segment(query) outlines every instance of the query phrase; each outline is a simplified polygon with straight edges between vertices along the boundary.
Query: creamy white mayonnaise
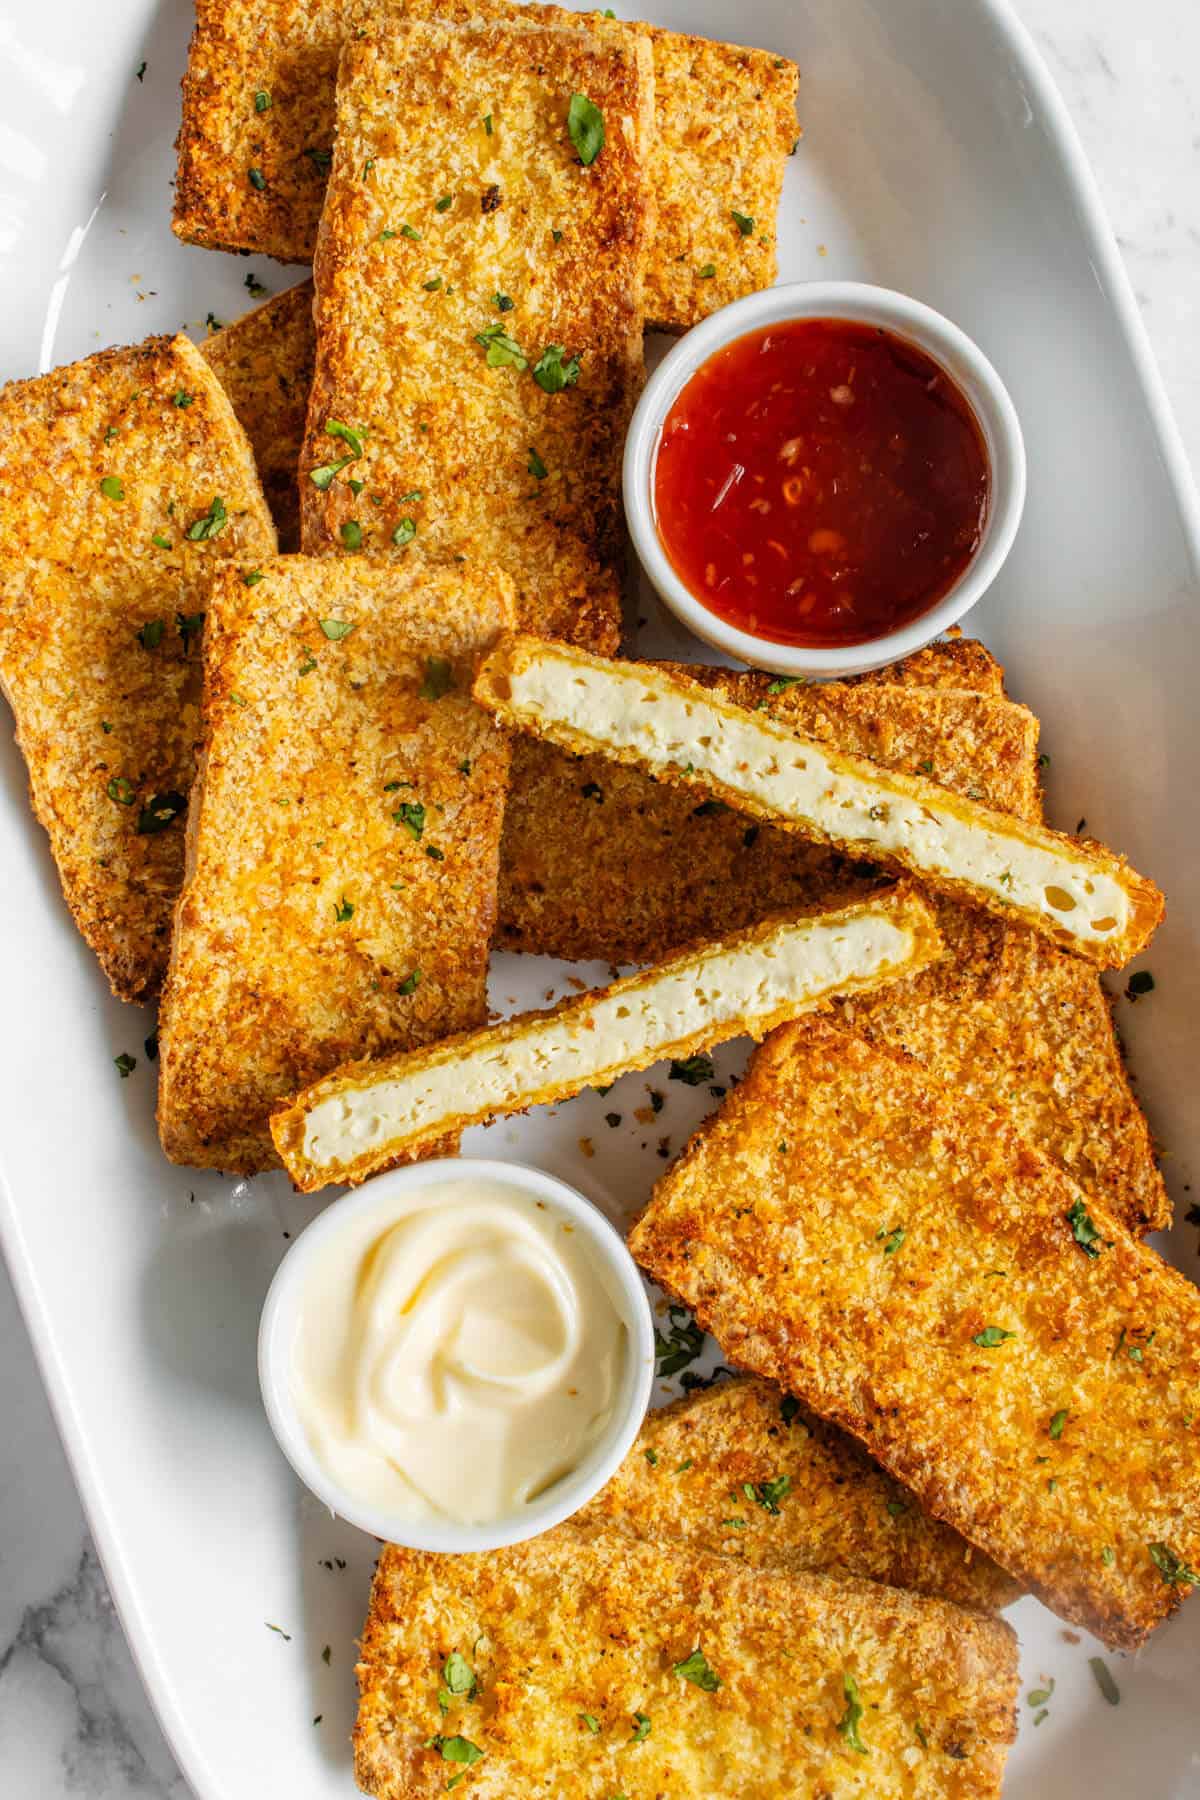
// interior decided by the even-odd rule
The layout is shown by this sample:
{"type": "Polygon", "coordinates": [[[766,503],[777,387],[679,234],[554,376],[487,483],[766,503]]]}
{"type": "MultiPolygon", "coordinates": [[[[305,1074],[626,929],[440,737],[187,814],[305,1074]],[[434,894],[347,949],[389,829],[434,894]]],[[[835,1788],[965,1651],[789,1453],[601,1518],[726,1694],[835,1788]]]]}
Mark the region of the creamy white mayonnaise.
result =
{"type": "Polygon", "coordinates": [[[966,822],[933,795],[922,802],[834,766],[818,745],[798,740],[764,712],[729,715],[699,696],[684,695],[635,665],[584,666],[549,646],[510,676],[510,703],[516,712],[532,720],[559,721],[601,746],[633,750],[653,769],[688,767],[759,804],[783,820],[814,823],[835,838],[888,852],[905,852],[919,871],[964,880],[1006,902],[1055,920],[1080,936],[1102,941],[1125,930],[1131,909],[1128,895],[1119,882],[1047,837],[1033,842],[1016,821],[1004,831],[966,822]]]}
{"type": "Polygon", "coordinates": [[[577,1467],[604,1432],[620,1395],[629,1349],[627,1326],[584,1234],[551,1205],[497,1180],[465,1177],[462,1181],[402,1194],[355,1218],[323,1247],[305,1286],[293,1351],[292,1394],[316,1458],[345,1490],[367,1503],[411,1519],[482,1523],[512,1516],[577,1467]]]}

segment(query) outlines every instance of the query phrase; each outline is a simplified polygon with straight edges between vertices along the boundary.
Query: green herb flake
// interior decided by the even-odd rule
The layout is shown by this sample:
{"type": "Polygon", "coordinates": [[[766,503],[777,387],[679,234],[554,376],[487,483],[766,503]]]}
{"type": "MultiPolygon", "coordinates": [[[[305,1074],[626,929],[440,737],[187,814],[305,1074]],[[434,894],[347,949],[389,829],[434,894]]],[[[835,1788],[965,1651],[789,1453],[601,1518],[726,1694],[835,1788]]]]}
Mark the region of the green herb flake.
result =
{"type": "Polygon", "coordinates": [[[552,228],[551,234],[553,242],[557,243],[561,242],[564,235],[561,229],[552,228]]]}
{"type": "Polygon", "coordinates": [[[454,196],[451,194],[444,194],[435,201],[434,206],[435,211],[440,214],[448,211],[453,204],[454,196]]]}
{"type": "Polygon", "coordinates": [[[788,1475],[783,1475],[757,1484],[743,1483],[743,1492],[747,1500],[758,1505],[773,1516],[778,1516],[781,1510],[779,1502],[790,1492],[791,1480],[788,1475]]]}
{"type": "Polygon", "coordinates": [[[331,1645],[327,1644],[322,1651],[322,1662],[328,1667],[331,1662],[331,1645]]]}
{"type": "Polygon", "coordinates": [[[398,984],[397,989],[398,994],[402,996],[410,996],[416,992],[421,980],[421,969],[415,969],[398,984]]]}
{"type": "Polygon", "coordinates": [[[122,1080],[127,1079],[136,1067],[136,1058],[127,1053],[122,1053],[113,1059],[122,1080]]]}
{"type": "Polygon", "coordinates": [[[605,146],[605,126],[602,111],[583,93],[573,92],[570,98],[567,115],[568,134],[583,166],[588,167],[594,163],[605,146]]]}
{"type": "Polygon", "coordinates": [[[510,366],[522,371],[528,367],[528,361],[520,347],[503,329],[499,324],[493,324],[475,335],[475,342],[485,348],[487,366],[494,368],[510,366]]]}
{"type": "Polygon", "coordinates": [[[739,1516],[732,1516],[719,1521],[720,1528],[724,1529],[739,1530],[743,1530],[747,1529],[747,1521],[739,1516]]]}
{"type": "Polygon", "coordinates": [[[421,241],[422,233],[406,221],[399,227],[399,235],[411,241],[421,241]]]}
{"type": "Polygon", "coordinates": [[[257,276],[250,272],[245,277],[244,285],[252,297],[259,298],[267,295],[269,291],[265,284],[260,281],[257,276]]]}
{"type": "Polygon", "coordinates": [[[347,922],[352,918],[355,909],[354,904],[343,895],[335,905],[334,910],[336,921],[340,923],[347,922]]]}
{"type": "Polygon", "coordinates": [[[136,80],[141,84],[144,82],[144,78],[148,65],[144,59],[139,65],[135,73],[136,80]]]}
{"type": "Polygon", "coordinates": [[[356,459],[355,454],[349,454],[344,457],[313,469],[309,471],[310,479],[319,491],[325,492],[329,489],[337,474],[356,459]]]}
{"type": "Polygon", "coordinates": [[[112,732],[113,728],[112,722],[107,720],[101,720],[101,729],[105,734],[109,734],[112,732]]]}
{"type": "Polygon", "coordinates": [[[720,1679],[698,1646],[683,1660],[673,1665],[673,1672],[704,1691],[711,1693],[717,1691],[722,1684],[720,1679]]]}
{"type": "Polygon", "coordinates": [[[445,860],[445,854],[440,848],[431,845],[425,847],[425,853],[428,858],[436,862],[441,862],[445,860]]]}
{"type": "Polygon", "coordinates": [[[681,1060],[671,1060],[669,1078],[691,1086],[696,1086],[712,1081],[715,1076],[715,1068],[712,1059],[703,1053],[681,1060]]]}
{"type": "Polygon", "coordinates": [[[269,1622],[264,1622],[268,1630],[278,1635],[286,1641],[291,1642],[291,1635],[276,1624],[269,1622]]]}
{"type": "Polygon", "coordinates": [[[207,513],[194,520],[187,529],[186,534],[189,541],[197,542],[211,540],[225,530],[229,522],[226,508],[221,496],[213,496],[207,513]]]}
{"type": "Polygon", "coordinates": [[[147,805],[140,810],[136,828],[139,835],[154,835],[164,830],[178,817],[186,811],[187,800],[183,792],[169,791],[153,796],[147,805]]]}
{"type": "Polygon", "coordinates": [[[476,1676],[469,1663],[456,1649],[447,1659],[443,1671],[443,1679],[446,1687],[453,1696],[468,1700],[474,1697],[478,1688],[476,1676]]]}
{"type": "Polygon", "coordinates": [[[1114,1566],[1116,1561],[1115,1552],[1111,1546],[1105,1546],[1101,1554],[1101,1559],[1102,1563],[1106,1568],[1110,1568],[1114,1566]]]}
{"type": "Polygon", "coordinates": [[[567,358],[564,347],[555,343],[546,347],[532,371],[534,379],[545,392],[553,394],[577,383],[581,370],[581,363],[578,354],[567,358]]]}
{"type": "Polygon", "coordinates": [[[135,797],[135,790],[133,785],[125,776],[111,777],[106,786],[106,793],[111,800],[123,806],[131,806],[135,797]]]}
{"type": "Polygon", "coordinates": [[[1091,1657],[1087,1661],[1101,1694],[1111,1707],[1120,1704],[1120,1691],[1108,1666],[1101,1657],[1091,1657]]]}
{"type": "Polygon", "coordinates": [[[157,618],[145,622],[138,630],[136,634],[137,639],[144,649],[151,651],[158,648],[162,641],[165,629],[165,623],[163,619],[157,618]]]}
{"type": "Polygon", "coordinates": [[[886,1509],[888,1515],[893,1521],[905,1515],[909,1510],[907,1502],[894,1498],[887,1502],[886,1509]]]}
{"type": "Polygon", "coordinates": [[[577,1715],[578,1719],[587,1729],[592,1734],[599,1734],[601,1729],[600,1722],[596,1716],[587,1712],[582,1712],[577,1715]]]}
{"type": "Polygon", "coordinates": [[[796,685],[805,685],[807,678],[802,676],[780,676],[768,683],[767,692],[770,696],[779,694],[796,685]]]}
{"type": "Polygon", "coordinates": [[[310,672],[318,666],[315,658],[308,654],[299,666],[298,674],[302,676],[310,672]]]}
{"type": "Polygon", "coordinates": [[[644,1455],[647,1463],[653,1466],[657,1466],[659,1461],[657,1453],[653,1448],[645,1448],[644,1455]]]}
{"type": "Polygon", "coordinates": [[[1056,1683],[1051,1679],[1045,1686],[1030,1691],[1026,1697],[1026,1702],[1032,1709],[1047,1705],[1052,1697],[1056,1683]]]}
{"type": "Polygon", "coordinates": [[[186,648],[190,647],[191,641],[199,636],[203,630],[206,614],[202,611],[190,614],[176,613],[176,620],[177,628],[186,648]]]}
{"type": "Polygon", "coordinates": [[[1200,1575],[1163,1542],[1148,1544],[1148,1553],[1165,1583],[1172,1586],[1200,1586],[1200,1575]]]}
{"type": "Polygon", "coordinates": [[[493,296],[493,302],[499,312],[506,313],[514,310],[515,303],[508,295],[497,291],[493,296]]]}
{"type": "Polygon", "coordinates": [[[661,1378],[668,1378],[684,1370],[703,1353],[705,1333],[695,1322],[686,1308],[673,1304],[668,1311],[668,1329],[665,1335],[655,1328],[656,1373],[661,1378]]]}
{"type": "Polygon", "coordinates": [[[1089,1258],[1097,1258],[1103,1249],[1109,1246],[1097,1230],[1087,1210],[1083,1198],[1079,1197],[1064,1216],[1071,1229],[1075,1241],[1089,1258]]]}
{"type": "Polygon", "coordinates": [[[869,1749],[862,1740],[859,1727],[865,1710],[861,1702],[857,1683],[853,1675],[846,1671],[843,1676],[843,1693],[846,1703],[846,1709],[836,1728],[853,1750],[864,1755],[869,1754],[869,1749]]]}
{"type": "Polygon", "coordinates": [[[686,1472],[692,1468],[693,1464],[693,1459],[687,1458],[674,1469],[673,1473],[676,1475],[686,1472]]]}
{"type": "Polygon", "coordinates": [[[414,520],[407,516],[398,522],[392,533],[391,543],[399,547],[405,546],[415,538],[417,528],[414,520]]]}
{"type": "Polygon", "coordinates": [[[177,390],[172,398],[172,405],[181,410],[186,410],[194,403],[194,395],[184,390],[177,390]]]}
{"type": "Polygon", "coordinates": [[[485,115],[482,122],[486,135],[490,137],[493,135],[493,115],[490,113],[485,115]]]}
{"type": "Polygon", "coordinates": [[[332,150],[325,148],[306,148],[304,154],[309,157],[315,167],[320,173],[327,174],[331,168],[332,158],[332,150]]]}
{"type": "Polygon", "coordinates": [[[914,1723],[914,1733],[922,1748],[928,1748],[928,1738],[924,1728],[919,1720],[914,1723]]]}
{"type": "Polygon", "coordinates": [[[328,618],[319,621],[320,630],[327,639],[335,642],[343,640],[355,630],[357,622],[328,618]]]}
{"type": "Polygon", "coordinates": [[[455,686],[451,664],[447,659],[440,657],[430,657],[426,660],[424,678],[420,691],[420,698],[435,701],[439,700],[455,686]]]}
{"type": "Polygon", "coordinates": [[[272,105],[272,98],[269,91],[260,89],[254,93],[254,108],[256,113],[261,114],[269,110],[272,105]]]}
{"type": "Polygon", "coordinates": [[[876,1241],[882,1241],[883,1247],[882,1252],[885,1257],[895,1254],[904,1242],[907,1234],[906,1228],[901,1226],[888,1231],[886,1227],[881,1227],[876,1234],[876,1241]]]}
{"type": "Polygon", "coordinates": [[[716,267],[714,263],[710,262],[697,269],[697,278],[704,280],[715,278],[716,273],[716,267]]]}
{"type": "Polygon", "coordinates": [[[736,224],[740,233],[744,237],[749,237],[753,233],[755,226],[755,221],[752,217],[731,209],[730,215],[736,224]]]}
{"type": "Polygon", "coordinates": [[[530,447],[528,454],[527,472],[540,482],[546,479],[548,475],[547,467],[535,447],[530,447]]]}
{"type": "Polygon", "coordinates": [[[126,496],[121,479],[115,476],[105,476],[99,484],[100,491],[106,498],[114,502],[122,502],[126,496]]]}
{"type": "Polygon", "coordinates": [[[408,830],[414,840],[420,840],[425,829],[426,811],[424,804],[419,802],[402,802],[393,815],[394,822],[408,830]]]}
{"type": "Polygon", "coordinates": [[[1067,1409],[1061,1409],[1052,1416],[1049,1425],[1049,1435],[1051,1439],[1056,1440],[1061,1439],[1069,1414],[1067,1409]]]}
{"type": "Polygon", "coordinates": [[[631,1735],[631,1743],[638,1744],[644,1742],[651,1732],[652,1724],[650,1717],[639,1711],[635,1711],[633,1715],[631,1735]]]}
{"type": "Polygon", "coordinates": [[[250,185],[254,190],[260,192],[265,190],[267,182],[260,168],[253,166],[247,170],[247,178],[250,185]]]}
{"type": "Polygon", "coordinates": [[[1017,1334],[995,1325],[988,1325],[973,1337],[972,1341],[976,1345],[983,1348],[994,1348],[1017,1334]]]}
{"type": "Polygon", "coordinates": [[[343,522],[340,527],[340,535],[343,546],[347,551],[356,551],[362,548],[362,528],[360,523],[356,520],[351,519],[343,522]]]}
{"type": "Polygon", "coordinates": [[[427,1740],[426,1748],[437,1749],[444,1761],[470,1766],[483,1759],[485,1753],[467,1738],[461,1736],[445,1737],[438,1735],[427,1740]]]}
{"type": "Polygon", "coordinates": [[[151,542],[157,547],[161,549],[168,550],[172,548],[172,541],[165,533],[156,533],[152,535],[151,542]]]}

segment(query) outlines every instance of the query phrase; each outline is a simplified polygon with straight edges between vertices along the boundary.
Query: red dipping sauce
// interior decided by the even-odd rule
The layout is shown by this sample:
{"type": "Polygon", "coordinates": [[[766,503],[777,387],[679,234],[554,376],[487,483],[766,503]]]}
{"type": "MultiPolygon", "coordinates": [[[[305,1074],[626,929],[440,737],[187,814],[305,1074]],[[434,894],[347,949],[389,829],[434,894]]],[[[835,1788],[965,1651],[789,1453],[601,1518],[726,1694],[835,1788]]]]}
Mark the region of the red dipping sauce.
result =
{"type": "Polygon", "coordinates": [[[835,319],[786,321],[744,336],[713,355],[686,383],[664,422],[653,476],[657,529],[670,563],[693,595],[727,623],[765,639],[813,648],[855,645],[892,631],[922,616],[953,587],[980,543],[989,503],[990,467],[982,430],[966,397],[942,367],[918,347],[878,327],[835,319]]]}

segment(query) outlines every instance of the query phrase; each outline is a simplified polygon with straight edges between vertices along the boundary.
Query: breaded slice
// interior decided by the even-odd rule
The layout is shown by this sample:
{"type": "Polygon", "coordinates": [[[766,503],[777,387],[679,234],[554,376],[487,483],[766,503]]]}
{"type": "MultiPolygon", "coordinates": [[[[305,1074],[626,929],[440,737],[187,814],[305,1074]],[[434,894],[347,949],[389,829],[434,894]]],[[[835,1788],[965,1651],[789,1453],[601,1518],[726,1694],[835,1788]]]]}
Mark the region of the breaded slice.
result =
{"type": "Polygon", "coordinates": [[[579,752],[598,750],[669,781],[699,787],[753,818],[774,823],[849,854],[888,862],[917,875],[941,892],[1028,924],[1101,966],[1121,966],[1145,946],[1165,910],[1161,893],[1121,858],[1095,842],[1065,836],[950,794],[927,775],[907,776],[793,733],[764,710],[744,709],[704,690],[693,680],[648,665],[607,661],[561,644],[515,634],[503,642],[483,666],[475,688],[477,699],[503,723],[579,752]]]}
{"type": "Polygon", "coordinates": [[[379,1169],[418,1158],[451,1131],[564,1098],[665,1058],[684,1058],[743,1033],[758,1038],[782,1020],[823,1005],[835,995],[863,991],[926,966],[941,951],[929,908],[919,894],[901,887],[838,910],[807,916],[776,916],[740,934],[697,946],[608,987],[571,997],[547,1011],[527,1013],[425,1050],[345,1068],[312,1085],[270,1119],[276,1145],[296,1186],[309,1191],[333,1181],[356,1183],[379,1169]]]}
{"type": "Polygon", "coordinates": [[[559,8],[525,7],[487,0],[390,0],[348,7],[337,0],[198,0],[183,97],[173,228],[181,239],[218,248],[264,252],[284,261],[308,262],[314,253],[333,141],[338,53],[350,32],[415,18],[458,24],[482,21],[566,25],[625,47],[642,37],[652,49],[656,93],[650,172],[660,222],[647,252],[646,309],[651,322],[669,330],[686,329],[720,305],[773,282],[776,270],[776,217],[786,160],[797,142],[795,103],[799,73],[793,63],[772,53],[559,8]]]}
{"type": "Polygon", "coordinates": [[[275,551],[275,534],[244,433],[220,384],[189,340],[182,336],[111,351],[0,390],[0,674],[29,770],[32,805],[48,833],[68,906],[119,998],[142,1001],[156,990],[165,966],[171,913],[182,873],[184,814],[198,732],[200,645],[208,570],[214,558],[237,556],[251,563],[275,551]]]}
{"type": "Polygon", "coordinates": [[[178,910],[160,1020],[159,1128],[164,1150],[173,1161],[250,1172],[277,1163],[266,1121],[272,1107],[298,1087],[353,1057],[411,1049],[485,1021],[487,962],[508,758],[506,741],[469,700],[474,663],[513,613],[510,584],[497,571],[287,557],[267,562],[250,588],[236,565],[223,566],[214,579],[205,656],[204,750],[191,812],[188,872],[178,910]]]}
{"type": "Polygon", "coordinates": [[[753,1060],[749,1074],[661,1182],[629,1241],[641,1266],[689,1306],[731,1360],[781,1383],[821,1416],[851,1432],[934,1515],[954,1526],[1063,1616],[1119,1647],[1133,1648],[1180,1603],[1200,1568],[1200,1293],[998,1117],[934,1081],[912,1060],[882,1051],[825,1021],[807,1021],[776,1032],[753,1060]]]}
{"type": "MultiPolygon", "coordinates": [[[[582,756],[530,738],[517,743],[502,847],[499,942],[510,948],[575,960],[601,959],[616,964],[655,960],[681,943],[747,925],[771,911],[871,889],[873,875],[788,831],[754,822],[690,789],[657,781],[643,769],[596,754],[582,756]]],[[[1037,817],[1036,720],[1024,708],[982,694],[897,686],[785,686],[769,677],[692,666],[674,670],[747,707],[761,706],[791,728],[892,768],[929,774],[941,784],[1003,811],[1037,817]]]]}
{"type": "Polygon", "coordinates": [[[299,501],[298,472],[315,356],[312,282],[304,282],[278,295],[210,337],[199,348],[228,395],[251,444],[262,485],[276,525],[281,551],[295,551],[299,546],[299,501]]]}
{"type": "Polygon", "coordinates": [[[1020,1586],[951,1528],[925,1514],[913,1495],[890,1479],[849,1436],[815,1418],[770,1382],[736,1376],[649,1413],[638,1438],[618,1472],[571,1521],[580,1529],[618,1531],[651,1541],[678,1539],[757,1567],[861,1577],[968,1606],[996,1610],[1019,1598],[1020,1586]]]}
{"type": "Polygon", "coordinates": [[[361,1789],[381,1800],[431,1800],[462,1774],[465,1792],[492,1800],[552,1794],[563,1800],[796,1800],[797,1796],[869,1795],[876,1800],[996,1800],[1015,1727],[1017,1641],[1000,1620],[875,1584],[804,1573],[765,1573],[683,1546],[581,1534],[568,1527],[492,1554],[441,1556],[385,1546],[377,1568],[362,1643],[354,1770],[361,1789]],[[447,1689],[445,1666],[452,1655],[459,1694],[447,1689]],[[438,1689],[449,1694],[445,1715],[438,1709],[438,1689]]]}
{"type": "Polygon", "coordinates": [[[965,689],[1001,698],[1005,695],[1005,669],[982,642],[962,635],[960,628],[954,627],[945,635],[899,661],[846,679],[850,685],[897,685],[965,689]]]}
{"type": "Polygon", "coordinates": [[[603,47],[584,33],[499,26],[473,30],[411,24],[380,40],[353,41],[344,52],[338,94],[338,136],[316,260],[317,357],[301,476],[302,537],[306,551],[473,557],[507,569],[516,584],[519,617],[530,628],[612,648],[620,628],[620,471],[623,434],[642,376],[642,257],[649,212],[645,159],[653,86],[646,43],[603,47]],[[589,167],[582,164],[567,130],[571,96],[585,94],[605,117],[606,143],[589,167]]]}

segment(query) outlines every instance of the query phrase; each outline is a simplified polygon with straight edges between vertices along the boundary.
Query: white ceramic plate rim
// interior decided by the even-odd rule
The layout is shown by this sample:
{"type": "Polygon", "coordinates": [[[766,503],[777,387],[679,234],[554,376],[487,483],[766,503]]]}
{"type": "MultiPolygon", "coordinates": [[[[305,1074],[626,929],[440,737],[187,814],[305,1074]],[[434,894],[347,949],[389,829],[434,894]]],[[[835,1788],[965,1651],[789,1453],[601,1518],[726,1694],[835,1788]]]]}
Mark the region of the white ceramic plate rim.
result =
{"type": "MultiPolygon", "coordinates": [[[[54,1414],[89,1521],[93,1538],[137,1665],[160,1724],[183,1775],[200,1800],[226,1800],[188,1718],[136,1596],[131,1572],[124,1561],[116,1525],[72,1395],[66,1364],[25,1243],[13,1194],[0,1164],[0,1238],[54,1414]]],[[[977,0],[1031,97],[1061,162],[1078,210],[1080,232],[1088,247],[1096,275],[1120,324],[1146,403],[1149,420],[1174,497],[1193,566],[1200,567],[1200,507],[1185,454],[1128,280],[1071,117],[1029,34],[1006,0],[977,0]]]]}

